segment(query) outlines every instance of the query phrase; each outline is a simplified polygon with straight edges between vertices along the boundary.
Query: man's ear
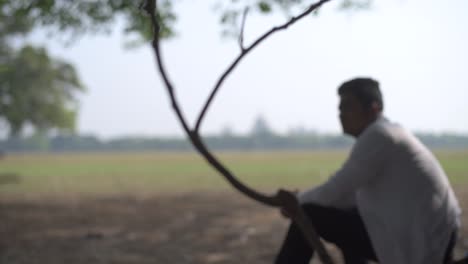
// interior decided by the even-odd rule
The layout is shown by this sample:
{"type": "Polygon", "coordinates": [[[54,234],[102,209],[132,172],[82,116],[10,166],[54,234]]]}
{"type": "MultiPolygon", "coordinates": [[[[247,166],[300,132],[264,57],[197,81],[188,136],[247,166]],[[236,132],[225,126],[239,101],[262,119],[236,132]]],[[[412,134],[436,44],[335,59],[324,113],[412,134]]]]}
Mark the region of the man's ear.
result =
{"type": "Polygon", "coordinates": [[[372,113],[377,114],[379,114],[382,110],[382,106],[377,102],[375,101],[371,103],[371,107],[370,108],[372,112],[372,113]]]}

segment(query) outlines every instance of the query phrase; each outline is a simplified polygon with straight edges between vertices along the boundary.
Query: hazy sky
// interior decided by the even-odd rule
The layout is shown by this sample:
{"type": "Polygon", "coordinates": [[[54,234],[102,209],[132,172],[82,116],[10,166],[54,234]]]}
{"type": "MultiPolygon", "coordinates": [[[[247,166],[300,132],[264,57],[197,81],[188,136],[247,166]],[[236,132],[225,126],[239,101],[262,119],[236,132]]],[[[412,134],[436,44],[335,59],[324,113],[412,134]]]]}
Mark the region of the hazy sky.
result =
{"type": "MultiPolygon", "coordinates": [[[[292,27],[273,36],[248,55],[226,82],[207,115],[202,129],[202,133],[216,133],[228,126],[238,133],[248,132],[257,115],[263,115],[275,130],[282,133],[299,126],[324,132],[339,132],[336,88],[344,81],[357,76],[369,76],[379,80],[384,94],[386,116],[415,131],[468,133],[468,0],[437,0],[375,1],[374,10],[350,14],[336,11],[334,4],[325,5],[318,17],[307,18],[292,27]]],[[[126,51],[123,44],[130,37],[122,35],[117,25],[114,34],[83,38],[66,49],[56,40],[45,41],[43,36],[37,34],[32,38],[37,42],[47,43],[51,53],[73,62],[88,90],[80,97],[81,103],[78,127],[79,133],[92,133],[104,138],[127,135],[141,135],[154,136],[183,134],[170,107],[168,97],[156,71],[153,54],[148,46],[126,51]]],[[[179,36],[163,45],[164,59],[184,110],[190,120],[194,120],[204,101],[219,75],[240,52],[235,40],[221,38],[217,14],[213,13],[210,1],[186,0],[177,5],[178,21],[176,27],[179,36]]],[[[246,44],[271,27],[285,20],[282,14],[271,18],[248,16],[246,28],[246,44]]]]}

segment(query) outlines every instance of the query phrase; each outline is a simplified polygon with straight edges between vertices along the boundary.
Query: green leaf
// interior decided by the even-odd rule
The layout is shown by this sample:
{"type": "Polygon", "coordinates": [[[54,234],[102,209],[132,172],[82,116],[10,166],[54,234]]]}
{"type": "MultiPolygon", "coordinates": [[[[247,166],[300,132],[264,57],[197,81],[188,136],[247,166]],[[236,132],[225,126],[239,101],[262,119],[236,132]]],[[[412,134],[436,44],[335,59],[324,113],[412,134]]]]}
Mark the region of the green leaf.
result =
{"type": "Polygon", "coordinates": [[[263,13],[270,13],[272,10],[271,6],[267,2],[263,1],[260,2],[259,1],[257,5],[259,10],[263,13]]]}

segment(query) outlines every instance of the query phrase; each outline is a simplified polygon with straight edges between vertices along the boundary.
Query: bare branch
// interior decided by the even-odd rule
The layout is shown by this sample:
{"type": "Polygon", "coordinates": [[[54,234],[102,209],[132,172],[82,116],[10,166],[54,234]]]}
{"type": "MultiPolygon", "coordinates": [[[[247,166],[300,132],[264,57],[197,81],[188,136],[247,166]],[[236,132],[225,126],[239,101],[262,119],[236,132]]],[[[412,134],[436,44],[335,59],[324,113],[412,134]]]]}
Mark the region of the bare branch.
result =
{"type": "Polygon", "coordinates": [[[194,130],[199,131],[202,122],[210,105],[216,94],[228,75],[232,72],[239,62],[253,49],[274,33],[281,30],[287,29],[291,25],[297,22],[297,21],[311,13],[325,3],[332,0],[322,0],[314,4],[313,4],[300,14],[292,18],[285,23],[279,26],[273,28],[261,36],[255,41],[247,48],[242,51],[221,76],[215,85],[199,116],[194,130]]]}
{"type": "Polygon", "coordinates": [[[176,113],[179,120],[182,125],[185,132],[190,136],[191,132],[185,119],[182,113],[177,101],[172,83],[170,81],[165,69],[160,51],[160,30],[161,28],[157,16],[157,0],[146,0],[142,7],[150,15],[151,23],[153,26],[153,35],[152,46],[156,56],[156,60],[160,74],[162,77],[171,100],[172,107],[176,113]]]}
{"type": "Polygon", "coordinates": [[[239,45],[242,53],[245,49],[244,44],[244,35],[245,23],[247,15],[249,11],[248,5],[244,10],[242,18],[241,26],[240,30],[239,41],[239,45]]]}
{"type": "Polygon", "coordinates": [[[322,4],[330,0],[324,0],[312,6],[305,12],[298,16],[293,18],[287,23],[279,27],[274,28],[262,36],[241,54],[223,75],[218,82],[215,88],[203,110],[197,123],[196,129],[192,131],[187,124],[176,99],[174,89],[167,75],[161,56],[159,42],[160,25],[158,21],[156,1],[148,0],[143,6],[150,16],[153,27],[153,37],[152,46],[154,50],[159,71],[163,79],[171,100],[173,109],[176,113],[179,120],[193,145],[206,161],[222,174],[236,189],[253,199],[268,205],[285,208],[293,213],[293,221],[298,225],[312,248],[316,249],[322,262],[326,264],[332,264],[333,262],[319,238],[312,224],[298,202],[294,194],[281,190],[274,196],[268,196],[260,193],[248,187],[235,178],[233,174],[214,157],[202,141],[198,132],[201,121],[215,93],[219,88],[224,80],[242,58],[251,50],[275,31],[286,28],[297,20],[311,12],[322,4]]]}
{"type": "Polygon", "coordinates": [[[155,13],[156,11],[156,3],[150,0],[143,6],[150,16],[154,31],[152,46],[156,56],[157,65],[170,97],[174,111],[176,112],[177,116],[190,140],[196,149],[207,161],[210,164],[220,172],[236,189],[253,199],[271,206],[280,206],[280,204],[276,198],[267,196],[256,191],[246,186],[236,179],[230,171],[217,159],[209,152],[203,143],[197,131],[191,131],[180,109],[180,107],[176,99],[174,89],[167,75],[166,71],[162,62],[159,43],[159,29],[160,27],[155,13]],[[148,2],[153,2],[153,4],[148,4],[148,2]]]}
{"type": "Polygon", "coordinates": [[[252,189],[238,181],[234,176],[226,167],[222,165],[220,161],[215,158],[209,151],[203,143],[198,133],[191,133],[191,140],[195,147],[199,152],[206,160],[206,161],[222,174],[236,189],[250,198],[267,205],[277,207],[281,206],[281,201],[277,197],[273,196],[268,196],[258,192],[252,189]]]}

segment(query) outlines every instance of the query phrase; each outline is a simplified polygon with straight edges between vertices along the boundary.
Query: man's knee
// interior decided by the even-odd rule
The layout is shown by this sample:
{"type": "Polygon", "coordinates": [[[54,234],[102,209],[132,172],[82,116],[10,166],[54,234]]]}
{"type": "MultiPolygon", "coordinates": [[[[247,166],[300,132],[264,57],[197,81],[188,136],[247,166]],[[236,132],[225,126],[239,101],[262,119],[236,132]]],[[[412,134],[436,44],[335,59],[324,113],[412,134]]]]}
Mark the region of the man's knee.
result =
{"type": "Polygon", "coordinates": [[[324,232],[337,230],[344,225],[342,223],[349,223],[350,219],[357,217],[354,210],[345,210],[329,207],[322,206],[317,204],[308,203],[302,205],[305,212],[317,230],[324,232]]]}
{"type": "Polygon", "coordinates": [[[349,236],[360,231],[365,232],[365,229],[359,215],[355,209],[344,210],[330,207],[327,207],[315,204],[304,204],[303,207],[305,211],[315,228],[318,234],[324,239],[338,245],[344,245],[349,241],[354,239],[349,236]]]}

